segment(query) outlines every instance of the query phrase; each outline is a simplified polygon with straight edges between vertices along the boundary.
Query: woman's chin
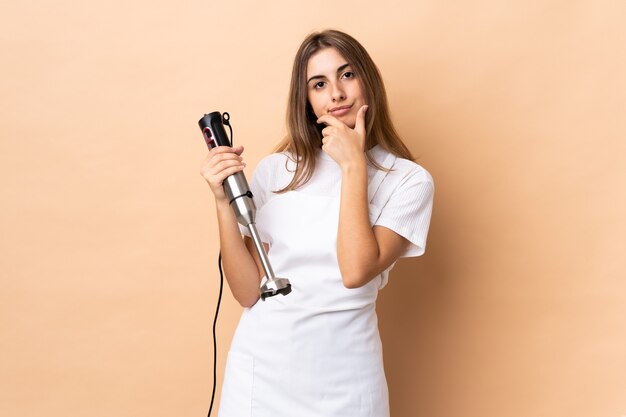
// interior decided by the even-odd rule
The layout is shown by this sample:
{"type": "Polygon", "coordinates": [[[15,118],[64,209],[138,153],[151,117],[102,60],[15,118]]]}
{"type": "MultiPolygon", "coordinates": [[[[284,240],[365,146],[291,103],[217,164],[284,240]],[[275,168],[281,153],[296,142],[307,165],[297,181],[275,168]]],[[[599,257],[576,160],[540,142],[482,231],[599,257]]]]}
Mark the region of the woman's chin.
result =
{"type": "Polygon", "coordinates": [[[340,120],[350,128],[353,130],[356,124],[356,117],[350,114],[348,114],[344,116],[337,118],[340,120]]]}

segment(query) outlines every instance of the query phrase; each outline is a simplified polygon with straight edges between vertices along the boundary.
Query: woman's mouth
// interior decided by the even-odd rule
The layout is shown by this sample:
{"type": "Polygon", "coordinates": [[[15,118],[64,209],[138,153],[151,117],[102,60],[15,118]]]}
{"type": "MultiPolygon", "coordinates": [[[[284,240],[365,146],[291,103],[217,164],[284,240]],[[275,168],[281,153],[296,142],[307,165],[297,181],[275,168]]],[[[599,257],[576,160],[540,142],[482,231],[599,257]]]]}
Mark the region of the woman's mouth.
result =
{"type": "Polygon", "coordinates": [[[345,106],[341,106],[333,108],[330,109],[330,114],[336,117],[338,117],[346,114],[351,110],[352,106],[353,105],[347,105],[345,106]]]}

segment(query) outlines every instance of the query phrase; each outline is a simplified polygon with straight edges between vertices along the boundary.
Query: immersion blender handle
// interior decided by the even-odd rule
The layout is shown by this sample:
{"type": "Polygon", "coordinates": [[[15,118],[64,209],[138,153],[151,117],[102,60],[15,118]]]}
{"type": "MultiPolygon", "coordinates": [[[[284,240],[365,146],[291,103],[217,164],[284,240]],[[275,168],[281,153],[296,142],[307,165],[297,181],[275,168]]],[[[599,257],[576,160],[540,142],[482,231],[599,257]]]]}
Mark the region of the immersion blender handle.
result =
{"type": "MultiPolygon", "coordinates": [[[[248,183],[243,172],[238,172],[227,177],[223,183],[225,193],[234,211],[239,223],[246,227],[255,222],[256,209],[248,183]]],[[[224,122],[228,123],[227,112],[223,117],[221,113],[216,111],[205,115],[198,122],[205,141],[210,150],[218,146],[232,146],[224,128],[224,122]]]]}
{"type": "Polygon", "coordinates": [[[220,112],[216,111],[205,115],[198,122],[201,130],[202,130],[204,138],[209,150],[217,146],[232,146],[224,128],[224,119],[220,112]]]}

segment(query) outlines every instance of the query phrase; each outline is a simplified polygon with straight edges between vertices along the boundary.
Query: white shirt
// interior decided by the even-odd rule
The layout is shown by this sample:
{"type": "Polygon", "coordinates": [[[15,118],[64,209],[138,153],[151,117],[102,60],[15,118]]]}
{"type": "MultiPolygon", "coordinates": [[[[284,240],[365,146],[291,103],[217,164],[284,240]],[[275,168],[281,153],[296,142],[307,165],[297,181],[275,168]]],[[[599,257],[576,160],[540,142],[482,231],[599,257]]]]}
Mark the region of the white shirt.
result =
{"type": "MultiPolygon", "coordinates": [[[[433,204],[434,184],[432,177],[427,170],[414,162],[403,158],[397,158],[386,166],[384,162],[390,154],[378,144],[368,152],[378,164],[393,169],[384,178],[374,195],[370,195],[370,221],[373,226],[384,226],[410,241],[410,246],[399,257],[412,257],[422,255],[425,251],[433,204]]],[[[279,194],[273,193],[287,186],[293,177],[296,164],[288,152],[271,154],[260,161],[254,173],[250,186],[258,210],[279,194]]],[[[313,195],[335,197],[340,196],[342,173],[340,167],[328,154],[319,149],[317,156],[315,172],[309,181],[297,191],[313,195]]],[[[380,171],[371,165],[368,168],[368,183],[380,171]]],[[[381,289],[387,283],[389,272],[395,264],[383,272],[381,289]]],[[[241,233],[250,236],[247,228],[240,226],[241,233]]],[[[267,238],[261,230],[261,239],[268,244],[267,238]]]]}

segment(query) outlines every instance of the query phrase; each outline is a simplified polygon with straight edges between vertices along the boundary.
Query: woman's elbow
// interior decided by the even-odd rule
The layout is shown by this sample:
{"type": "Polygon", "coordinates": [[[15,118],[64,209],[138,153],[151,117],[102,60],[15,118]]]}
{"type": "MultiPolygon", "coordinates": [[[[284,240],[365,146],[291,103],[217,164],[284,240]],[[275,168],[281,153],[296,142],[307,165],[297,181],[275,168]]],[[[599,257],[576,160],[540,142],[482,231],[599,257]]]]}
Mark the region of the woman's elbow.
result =
{"type": "Polygon", "coordinates": [[[245,296],[241,295],[237,297],[235,297],[238,302],[241,306],[245,308],[249,308],[253,306],[259,300],[260,296],[260,294],[256,293],[258,294],[247,295],[245,296]]]}
{"type": "Polygon", "coordinates": [[[368,276],[370,274],[362,273],[350,273],[348,274],[342,274],[342,279],[344,287],[348,289],[354,289],[359,288],[363,286],[369,282],[373,278],[368,276]]]}

